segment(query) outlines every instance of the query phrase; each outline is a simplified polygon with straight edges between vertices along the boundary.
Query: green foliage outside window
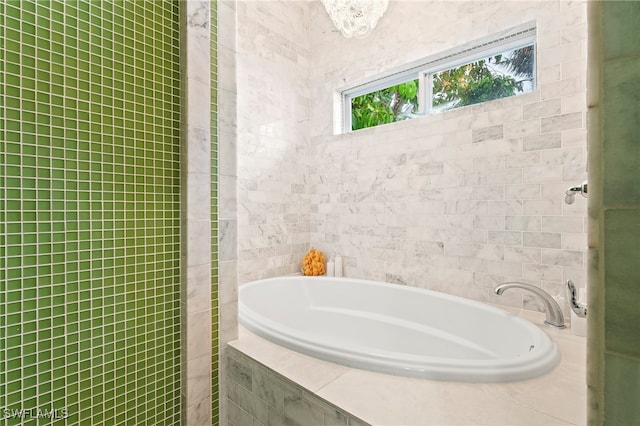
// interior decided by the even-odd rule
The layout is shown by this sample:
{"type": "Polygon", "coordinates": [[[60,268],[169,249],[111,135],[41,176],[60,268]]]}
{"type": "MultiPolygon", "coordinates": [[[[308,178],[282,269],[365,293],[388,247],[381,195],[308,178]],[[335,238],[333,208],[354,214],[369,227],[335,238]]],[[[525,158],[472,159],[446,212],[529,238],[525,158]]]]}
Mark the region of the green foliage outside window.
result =
{"type": "Polygon", "coordinates": [[[352,130],[356,130],[394,122],[409,118],[416,112],[418,105],[418,79],[373,92],[353,98],[351,102],[352,120],[352,130]]]}
{"type": "MultiPolygon", "coordinates": [[[[432,87],[426,89],[432,92],[432,105],[426,109],[433,111],[442,111],[533,91],[534,71],[534,45],[525,47],[505,52],[454,68],[431,74],[432,87]]],[[[418,90],[420,81],[416,79],[390,87],[355,97],[351,99],[351,120],[352,130],[356,130],[399,121],[415,116],[418,112],[418,90]]]]}
{"type": "Polygon", "coordinates": [[[527,91],[527,83],[533,82],[533,46],[528,46],[504,54],[500,54],[458,67],[437,73],[433,75],[433,106],[435,110],[445,110],[506,97],[527,91]]]}

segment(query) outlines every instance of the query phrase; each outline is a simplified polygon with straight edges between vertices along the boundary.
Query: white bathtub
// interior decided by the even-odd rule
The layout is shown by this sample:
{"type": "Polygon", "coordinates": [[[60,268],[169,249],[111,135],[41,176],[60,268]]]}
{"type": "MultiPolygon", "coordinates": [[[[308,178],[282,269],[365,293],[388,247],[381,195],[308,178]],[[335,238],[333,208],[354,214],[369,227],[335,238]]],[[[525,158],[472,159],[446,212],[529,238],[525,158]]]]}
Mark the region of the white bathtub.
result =
{"type": "Polygon", "coordinates": [[[348,366],[386,373],[432,379],[473,382],[502,382],[528,379],[550,372],[559,363],[559,353],[555,344],[540,327],[502,310],[479,302],[440,293],[400,285],[345,278],[289,276],[251,282],[241,286],[239,292],[239,319],[241,324],[256,334],[288,348],[322,359],[348,366]]]}

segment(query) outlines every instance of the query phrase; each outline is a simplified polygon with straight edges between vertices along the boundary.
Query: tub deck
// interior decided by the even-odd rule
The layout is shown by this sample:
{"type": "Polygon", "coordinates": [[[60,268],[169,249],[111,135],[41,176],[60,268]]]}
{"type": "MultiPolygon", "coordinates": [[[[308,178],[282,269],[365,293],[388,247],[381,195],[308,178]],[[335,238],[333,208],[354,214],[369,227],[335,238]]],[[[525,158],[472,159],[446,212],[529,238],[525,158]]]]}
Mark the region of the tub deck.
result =
{"type": "MultiPolygon", "coordinates": [[[[477,383],[447,382],[389,375],[347,367],[316,359],[284,348],[268,341],[240,327],[239,339],[231,342],[230,346],[335,406],[369,424],[377,426],[484,425],[585,425],[587,392],[586,381],[586,339],[572,334],[570,330],[557,330],[541,327],[557,344],[561,354],[560,364],[551,372],[543,376],[523,381],[504,383],[477,383]]],[[[537,324],[542,324],[544,314],[501,306],[497,306],[537,324]]]]}

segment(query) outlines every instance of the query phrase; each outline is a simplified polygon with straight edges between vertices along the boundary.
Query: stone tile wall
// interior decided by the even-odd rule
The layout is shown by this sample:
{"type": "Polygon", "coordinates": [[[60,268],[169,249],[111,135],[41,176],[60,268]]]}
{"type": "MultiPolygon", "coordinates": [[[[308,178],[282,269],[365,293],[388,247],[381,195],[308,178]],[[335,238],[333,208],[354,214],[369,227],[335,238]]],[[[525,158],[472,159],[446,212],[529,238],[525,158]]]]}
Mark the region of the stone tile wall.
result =
{"type": "Polygon", "coordinates": [[[564,294],[563,282],[570,278],[581,287],[585,285],[586,247],[586,201],[579,196],[571,206],[563,203],[565,189],[586,180],[586,2],[497,2],[392,2],[374,32],[365,40],[345,39],[334,29],[321,4],[311,3],[311,86],[310,158],[311,244],[331,255],[340,254],[344,259],[346,276],[388,281],[428,288],[481,300],[539,309],[538,301],[517,291],[497,298],[491,289],[501,282],[518,279],[544,288],[555,294],[564,294]],[[466,107],[444,113],[340,135],[333,135],[334,99],[336,88],[531,20],[537,22],[537,90],[533,93],[466,107]]]}
{"type": "Polygon", "coordinates": [[[238,115],[237,138],[237,209],[238,275],[240,283],[260,278],[297,272],[302,258],[309,246],[308,148],[309,144],[309,109],[310,105],[308,73],[310,56],[309,43],[309,3],[284,1],[252,2],[237,3],[237,103],[238,115]]]}
{"type": "Polygon", "coordinates": [[[181,293],[181,337],[187,348],[182,351],[182,391],[186,407],[185,423],[190,424],[210,424],[218,401],[211,384],[217,379],[213,361],[216,353],[209,341],[218,328],[217,318],[212,322],[212,282],[216,281],[212,273],[212,232],[210,191],[217,178],[211,174],[212,157],[211,147],[215,140],[212,136],[210,111],[211,105],[211,86],[218,83],[211,78],[210,67],[211,20],[210,5],[207,1],[190,0],[181,3],[183,56],[182,61],[183,108],[188,112],[182,121],[182,169],[181,198],[183,215],[181,223],[183,267],[181,293]]]}
{"type": "Polygon", "coordinates": [[[219,107],[217,111],[217,174],[218,178],[217,221],[219,226],[218,241],[219,247],[218,258],[218,290],[215,294],[217,304],[215,313],[219,319],[219,329],[212,342],[217,345],[216,365],[221,373],[218,378],[218,383],[214,383],[219,399],[219,418],[214,420],[214,424],[225,426],[227,421],[226,374],[224,375],[226,358],[225,353],[228,342],[238,338],[237,291],[238,260],[237,239],[237,164],[236,157],[237,135],[237,100],[236,58],[237,54],[236,37],[236,0],[226,0],[216,2],[217,18],[217,31],[216,46],[217,56],[215,65],[218,76],[217,95],[216,100],[219,107]]]}
{"type": "Polygon", "coordinates": [[[496,300],[490,290],[501,281],[518,280],[536,284],[556,294],[563,294],[563,282],[570,278],[580,287],[585,286],[586,244],[586,201],[579,196],[573,205],[563,204],[564,191],[586,179],[586,2],[555,1],[535,2],[392,2],[374,32],[364,40],[343,38],[334,27],[320,2],[273,2],[238,2],[237,62],[237,238],[239,283],[265,277],[298,272],[301,258],[310,246],[344,257],[346,276],[389,281],[434,289],[477,299],[539,309],[536,299],[513,291],[496,300]],[[537,90],[531,94],[481,104],[441,114],[342,135],[333,135],[335,90],[343,85],[532,20],[537,22],[537,90]]]}

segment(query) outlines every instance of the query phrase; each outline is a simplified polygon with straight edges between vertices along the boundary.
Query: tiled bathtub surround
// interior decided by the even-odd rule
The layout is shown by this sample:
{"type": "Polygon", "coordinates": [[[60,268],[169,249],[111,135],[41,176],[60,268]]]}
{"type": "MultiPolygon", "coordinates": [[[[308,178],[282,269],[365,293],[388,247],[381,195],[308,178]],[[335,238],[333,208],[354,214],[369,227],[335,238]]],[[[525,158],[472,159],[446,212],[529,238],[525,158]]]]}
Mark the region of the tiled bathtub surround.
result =
{"type": "Polygon", "coordinates": [[[230,345],[227,353],[228,365],[227,371],[228,377],[227,393],[229,408],[228,416],[229,426],[260,425],[267,425],[334,426],[366,426],[366,423],[327,402],[319,396],[243,353],[234,347],[230,345]]]}
{"type": "Polygon", "coordinates": [[[310,244],[331,254],[343,255],[345,275],[419,286],[473,298],[537,309],[539,302],[531,296],[516,292],[496,298],[491,289],[500,282],[512,280],[526,281],[563,296],[563,282],[570,278],[581,287],[585,286],[586,246],[585,211],[587,202],[579,196],[573,205],[563,204],[565,189],[586,179],[585,83],[586,63],[586,2],[546,2],[393,2],[374,32],[366,40],[344,39],[332,26],[320,3],[311,3],[311,57],[310,78],[311,104],[308,189],[311,205],[310,244]],[[443,113],[341,135],[332,135],[334,90],[340,86],[487,35],[534,19],[537,24],[537,90],[533,93],[480,104],[443,113]]]}
{"type": "MultiPolygon", "coordinates": [[[[304,252],[311,246],[343,256],[346,275],[424,287],[481,300],[539,309],[539,301],[516,290],[494,299],[491,289],[502,281],[515,279],[541,286],[555,294],[564,294],[561,283],[570,278],[580,287],[585,286],[586,201],[579,196],[572,206],[563,203],[565,190],[586,179],[586,1],[392,1],[375,30],[367,39],[344,39],[334,27],[319,1],[241,1],[237,3],[237,157],[221,155],[220,166],[236,164],[237,181],[231,176],[221,187],[237,184],[237,211],[229,210],[229,222],[221,225],[220,236],[237,242],[238,261],[229,263],[229,277],[237,273],[240,284],[258,278],[297,272],[304,252]],[[334,91],[342,86],[534,19],[537,26],[537,89],[534,93],[344,135],[333,135],[334,91]],[[237,214],[237,229],[232,219],[237,214]]],[[[221,248],[220,259],[234,260],[234,244],[221,248]]],[[[228,306],[232,307],[237,295],[228,291],[228,306]]]]}
{"type": "MultiPolygon", "coordinates": [[[[378,426],[513,425],[550,425],[581,426],[586,424],[585,339],[564,331],[546,329],[557,344],[562,354],[560,364],[549,374],[530,380],[508,383],[471,383],[436,381],[381,374],[326,362],[291,351],[263,339],[242,328],[239,339],[231,343],[228,392],[230,425],[284,425],[309,426],[370,424],[378,426]]],[[[542,324],[544,315],[537,312],[508,308],[536,324],[542,324]]]]}

